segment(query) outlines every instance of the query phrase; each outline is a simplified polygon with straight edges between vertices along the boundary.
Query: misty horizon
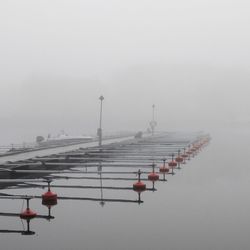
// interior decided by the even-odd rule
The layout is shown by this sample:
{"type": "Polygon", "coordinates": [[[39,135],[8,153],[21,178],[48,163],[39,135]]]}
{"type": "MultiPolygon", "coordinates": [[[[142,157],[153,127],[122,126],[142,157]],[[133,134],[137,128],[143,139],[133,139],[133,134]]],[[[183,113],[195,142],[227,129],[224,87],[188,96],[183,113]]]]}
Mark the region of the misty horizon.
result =
{"type": "Polygon", "coordinates": [[[26,0],[21,2],[15,1],[1,3],[0,15],[1,41],[0,107],[1,115],[0,120],[2,128],[0,134],[4,142],[10,142],[32,140],[37,135],[45,135],[58,132],[63,129],[70,134],[95,134],[98,126],[99,96],[104,95],[103,131],[146,130],[151,119],[151,111],[152,103],[156,105],[157,130],[201,129],[208,130],[236,123],[248,123],[250,119],[248,94],[250,89],[249,56],[249,34],[247,30],[249,19],[248,10],[250,6],[244,1],[176,1],[172,3],[163,1],[132,1],[120,2],[109,0],[104,3],[100,0],[90,1],[49,1],[37,2],[26,0]]]}
{"type": "Polygon", "coordinates": [[[250,59],[250,2],[246,0],[105,0],[1,0],[0,5],[0,148],[1,225],[0,229],[1,247],[5,250],[83,250],[164,250],[249,250],[249,238],[250,224],[247,219],[249,212],[250,169],[245,160],[250,148],[250,59]]]}

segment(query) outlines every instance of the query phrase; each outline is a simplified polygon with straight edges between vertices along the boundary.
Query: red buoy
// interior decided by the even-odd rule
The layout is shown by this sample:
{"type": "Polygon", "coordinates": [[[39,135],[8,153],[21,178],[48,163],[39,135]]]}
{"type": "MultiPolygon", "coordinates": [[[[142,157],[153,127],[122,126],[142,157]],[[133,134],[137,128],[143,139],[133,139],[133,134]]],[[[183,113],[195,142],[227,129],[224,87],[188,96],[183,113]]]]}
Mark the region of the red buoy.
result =
{"type": "Polygon", "coordinates": [[[42,203],[43,205],[52,206],[57,204],[57,194],[51,191],[50,188],[50,182],[52,181],[48,181],[48,191],[42,195],[42,203]]]}
{"type": "Polygon", "coordinates": [[[174,175],[174,169],[177,165],[177,163],[174,159],[174,154],[172,154],[172,159],[169,163],[168,161],[168,166],[172,169],[172,173],[170,174],[174,175]]]}
{"type": "Polygon", "coordinates": [[[27,203],[27,207],[24,211],[20,213],[20,218],[23,219],[29,220],[35,218],[37,214],[29,208],[29,202],[30,198],[26,198],[27,203]]]}
{"type": "Polygon", "coordinates": [[[141,178],[141,172],[139,168],[138,173],[138,180],[137,182],[133,184],[133,190],[139,193],[140,193],[146,190],[146,184],[142,183],[144,182],[141,182],[140,176],[141,178]]]}
{"type": "Polygon", "coordinates": [[[155,181],[159,180],[159,175],[155,173],[155,164],[152,164],[153,171],[151,171],[153,172],[148,175],[148,180],[155,182],[155,181]]]}
{"type": "Polygon", "coordinates": [[[182,163],[183,162],[183,158],[179,156],[174,160],[178,163],[182,163]]]}
{"type": "Polygon", "coordinates": [[[160,167],[159,171],[162,173],[168,173],[169,172],[169,168],[168,168],[164,166],[163,166],[161,167],[160,167]]]}
{"type": "Polygon", "coordinates": [[[180,169],[180,164],[183,163],[184,159],[180,156],[180,150],[178,150],[178,155],[175,159],[175,161],[176,161],[178,165],[178,169],[180,169]]]}
{"type": "Polygon", "coordinates": [[[183,158],[183,162],[181,163],[185,164],[186,163],[186,159],[190,156],[186,153],[186,149],[184,147],[183,151],[184,150],[183,154],[179,155],[179,156],[183,158]]]}
{"type": "Polygon", "coordinates": [[[169,168],[167,167],[166,166],[166,160],[164,157],[163,162],[163,167],[162,165],[159,169],[159,172],[163,174],[163,181],[166,181],[166,174],[170,173],[169,172],[169,168]]]}
{"type": "Polygon", "coordinates": [[[169,167],[174,168],[177,166],[177,162],[173,160],[168,163],[169,167]]]}
{"type": "Polygon", "coordinates": [[[144,182],[139,181],[133,184],[133,190],[138,192],[142,192],[146,190],[146,184],[142,183],[144,182]]]}
{"type": "Polygon", "coordinates": [[[29,208],[27,208],[27,209],[22,212],[21,211],[20,218],[23,219],[31,219],[35,218],[37,214],[29,208]]]}
{"type": "Polygon", "coordinates": [[[155,181],[159,180],[159,175],[153,172],[148,175],[148,179],[151,181],[155,181]]]}
{"type": "Polygon", "coordinates": [[[42,195],[42,203],[43,205],[52,206],[57,204],[57,194],[52,192],[49,189],[47,192],[42,195]]]}

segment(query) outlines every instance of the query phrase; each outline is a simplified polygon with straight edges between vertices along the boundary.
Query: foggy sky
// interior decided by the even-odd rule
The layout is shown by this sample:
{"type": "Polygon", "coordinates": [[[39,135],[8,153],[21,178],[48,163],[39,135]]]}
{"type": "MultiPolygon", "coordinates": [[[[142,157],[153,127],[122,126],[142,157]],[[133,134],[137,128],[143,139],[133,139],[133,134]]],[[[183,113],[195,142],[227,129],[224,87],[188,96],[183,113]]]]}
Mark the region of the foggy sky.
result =
{"type": "Polygon", "coordinates": [[[0,117],[1,128],[0,133],[2,141],[33,140],[35,135],[53,133],[63,129],[72,134],[82,134],[95,133],[98,123],[99,102],[98,97],[104,94],[104,131],[131,130],[145,130],[151,117],[151,105],[155,103],[158,128],[162,130],[175,129],[201,129],[208,130],[212,127],[228,125],[236,121],[245,122],[250,120],[249,106],[250,54],[249,14],[250,2],[241,0],[183,0],[169,1],[129,0],[125,1],[113,0],[94,0],[88,1],[64,0],[22,0],[1,0],[0,5],[0,117]]]}

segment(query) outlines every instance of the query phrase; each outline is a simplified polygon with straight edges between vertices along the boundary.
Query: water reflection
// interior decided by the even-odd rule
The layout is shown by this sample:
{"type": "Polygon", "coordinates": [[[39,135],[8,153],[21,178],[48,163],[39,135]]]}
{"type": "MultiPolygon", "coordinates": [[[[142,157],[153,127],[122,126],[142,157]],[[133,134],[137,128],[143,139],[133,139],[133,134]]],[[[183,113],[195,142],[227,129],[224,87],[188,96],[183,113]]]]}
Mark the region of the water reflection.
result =
{"type": "MultiPolygon", "coordinates": [[[[35,232],[30,230],[30,220],[29,219],[25,220],[26,222],[26,230],[12,230],[4,229],[0,229],[0,233],[11,233],[9,234],[15,233],[25,235],[34,235],[35,233],[35,232]]],[[[9,216],[8,213],[0,213],[0,216],[9,216]]],[[[24,228],[24,225],[23,226],[24,228]]]]}

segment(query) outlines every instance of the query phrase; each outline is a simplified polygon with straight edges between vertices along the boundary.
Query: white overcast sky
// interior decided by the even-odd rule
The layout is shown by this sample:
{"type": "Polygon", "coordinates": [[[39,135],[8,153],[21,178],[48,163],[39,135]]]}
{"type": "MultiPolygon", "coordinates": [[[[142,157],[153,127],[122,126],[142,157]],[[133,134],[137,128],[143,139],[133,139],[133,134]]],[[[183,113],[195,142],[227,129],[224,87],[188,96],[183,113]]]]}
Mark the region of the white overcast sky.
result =
{"type": "Polygon", "coordinates": [[[193,128],[209,130],[211,126],[223,125],[236,121],[248,121],[250,116],[249,108],[250,80],[250,2],[242,0],[177,0],[173,1],[163,0],[42,0],[0,0],[0,119],[1,127],[0,134],[3,142],[19,140],[32,140],[35,135],[51,133],[64,129],[72,134],[87,133],[94,133],[97,127],[99,107],[98,96],[104,94],[104,127],[105,131],[124,130],[142,130],[147,128],[151,115],[151,106],[155,102],[158,126],[160,130],[193,128]]]}

